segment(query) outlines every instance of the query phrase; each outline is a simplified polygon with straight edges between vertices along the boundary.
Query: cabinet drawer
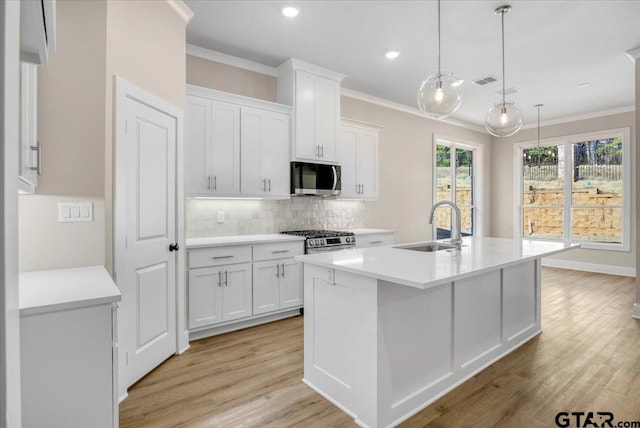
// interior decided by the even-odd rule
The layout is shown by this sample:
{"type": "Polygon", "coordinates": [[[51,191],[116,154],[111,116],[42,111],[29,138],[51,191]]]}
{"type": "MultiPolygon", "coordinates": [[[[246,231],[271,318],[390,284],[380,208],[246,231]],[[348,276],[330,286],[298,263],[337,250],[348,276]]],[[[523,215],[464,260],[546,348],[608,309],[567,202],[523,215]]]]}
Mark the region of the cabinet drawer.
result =
{"type": "Polygon", "coordinates": [[[196,268],[210,266],[216,266],[226,264],[231,264],[249,262],[251,261],[251,246],[245,246],[228,246],[209,248],[193,249],[188,251],[188,268],[196,268]]]}
{"type": "Polygon", "coordinates": [[[264,244],[255,244],[253,247],[253,260],[257,261],[277,259],[293,257],[294,256],[304,254],[304,241],[297,241],[293,242],[272,243],[264,244]]]}
{"type": "Polygon", "coordinates": [[[372,235],[356,236],[356,248],[367,248],[376,246],[391,245],[395,242],[394,238],[394,234],[390,233],[383,234],[376,234],[372,235]]]}

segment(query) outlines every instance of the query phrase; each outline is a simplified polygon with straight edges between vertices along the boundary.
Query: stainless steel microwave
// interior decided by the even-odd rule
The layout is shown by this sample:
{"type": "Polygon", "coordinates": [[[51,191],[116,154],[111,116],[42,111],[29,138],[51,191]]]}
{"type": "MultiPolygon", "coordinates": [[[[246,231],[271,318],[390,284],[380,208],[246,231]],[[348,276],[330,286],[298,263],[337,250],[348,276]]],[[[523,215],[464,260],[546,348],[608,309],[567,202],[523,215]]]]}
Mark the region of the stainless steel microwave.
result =
{"type": "Polygon", "coordinates": [[[300,162],[291,162],[291,196],[317,196],[324,197],[339,196],[341,189],[341,167],[338,165],[330,165],[300,162]]]}

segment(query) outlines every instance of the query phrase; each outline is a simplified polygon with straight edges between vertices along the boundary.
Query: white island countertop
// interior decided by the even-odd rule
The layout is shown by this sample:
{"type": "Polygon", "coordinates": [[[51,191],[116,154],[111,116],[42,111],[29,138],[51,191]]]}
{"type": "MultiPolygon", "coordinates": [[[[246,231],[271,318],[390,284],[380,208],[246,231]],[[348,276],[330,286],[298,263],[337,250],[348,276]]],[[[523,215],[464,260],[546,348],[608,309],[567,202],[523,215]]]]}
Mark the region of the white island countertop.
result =
{"type": "Polygon", "coordinates": [[[465,237],[462,250],[425,252],[396,248],[413,244],[399,244],[391,246],[378,247],[296,256],[298,260],[308,263],[422,289],[457,280],[483,272],[529,260],[577,248],[580,244],[567,244],[559,242],[529,241],[482,237],[465,237]]]}
{"type": "Polygon", "coordinates": [[[116,302],[121,300],[121,293],[103,266],[93,266],[88,267],[28,272],[19,274],[19,304],[21,316],[92,306],[116,302]]]}

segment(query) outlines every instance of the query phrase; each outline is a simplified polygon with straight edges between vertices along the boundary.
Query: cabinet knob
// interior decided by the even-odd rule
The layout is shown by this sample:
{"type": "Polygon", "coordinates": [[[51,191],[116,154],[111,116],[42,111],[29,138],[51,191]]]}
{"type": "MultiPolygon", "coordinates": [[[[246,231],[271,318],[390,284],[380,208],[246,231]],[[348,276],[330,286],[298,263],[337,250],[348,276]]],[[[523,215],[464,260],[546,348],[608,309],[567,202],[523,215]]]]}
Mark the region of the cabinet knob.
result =
{"type": "Polygon", "coordinates": [[[179,250],[179,246],[178,243],[174,243],[169,245],[169,250],[170,252],[177,251],[179,250]]]}

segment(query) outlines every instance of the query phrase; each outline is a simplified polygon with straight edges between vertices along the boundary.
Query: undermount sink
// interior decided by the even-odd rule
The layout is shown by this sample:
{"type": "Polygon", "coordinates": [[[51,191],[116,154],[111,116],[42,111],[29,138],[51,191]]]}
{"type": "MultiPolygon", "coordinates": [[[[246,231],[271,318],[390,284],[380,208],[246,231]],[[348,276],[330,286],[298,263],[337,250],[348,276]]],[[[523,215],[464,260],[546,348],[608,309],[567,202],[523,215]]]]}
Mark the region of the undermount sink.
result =
{"type": "Polygon", "coordinates": [[[402,246],[397,246],[393,248],[397,248],[415,251],[428,252],[433,252],[438,251],[455,249],[455,245],[453,244],[438,242],[430,242],[428,243],[414,244],[402,246]]]}

